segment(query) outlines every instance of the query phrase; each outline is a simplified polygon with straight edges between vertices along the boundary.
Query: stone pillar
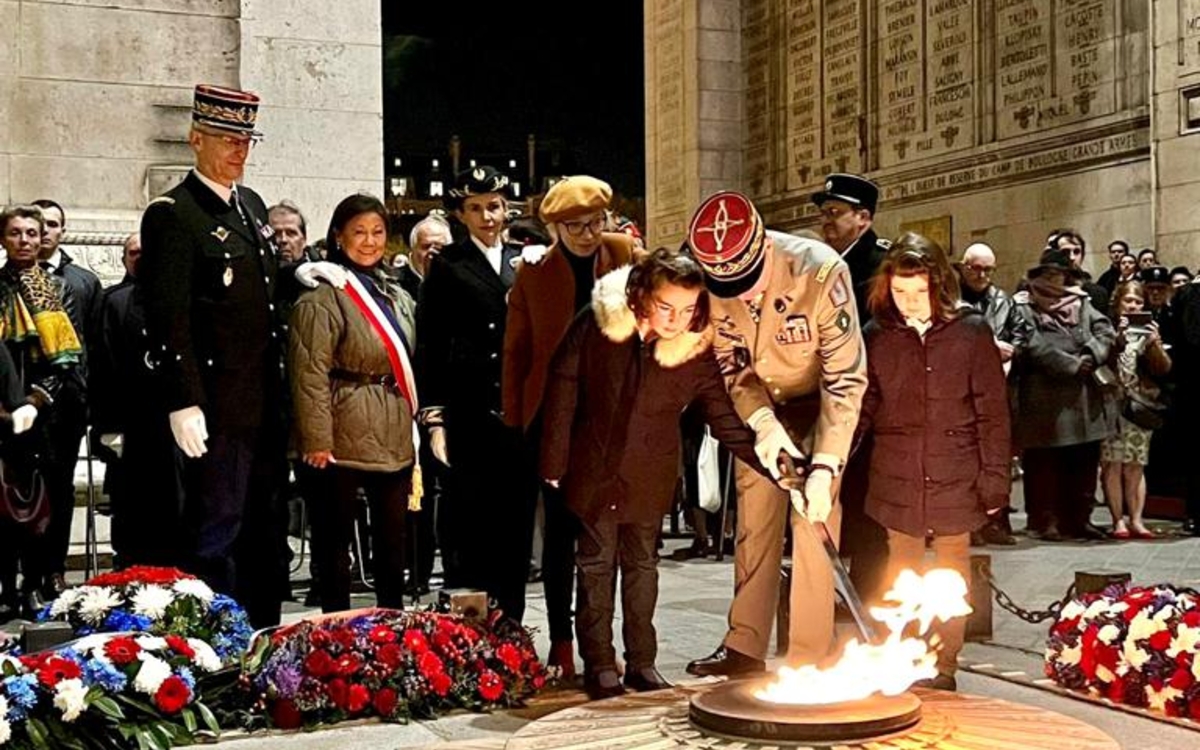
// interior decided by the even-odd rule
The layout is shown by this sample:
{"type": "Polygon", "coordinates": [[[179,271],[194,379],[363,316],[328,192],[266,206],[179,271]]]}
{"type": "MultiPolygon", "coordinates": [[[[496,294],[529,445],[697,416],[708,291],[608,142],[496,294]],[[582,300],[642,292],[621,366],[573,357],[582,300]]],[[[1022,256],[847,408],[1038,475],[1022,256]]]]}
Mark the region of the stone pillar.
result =
{"type": "Polygon", "coordinates": [[[354,192],[366,191],[383,199],[382,68],[382,38],[379,0],[347,0],[334,6],[322,0],[298,0],[283,6],[269,0],[241,0],[240,55],[239,73],[242,86],[255,91],[263,98],[260,120],[266,138],[252,153],[245,182],[260,192],[269,203],[288,198],[306,213],[310,243],[325,234],[329,217],[338,201],[354,192]]]}
{"type": "Polygon", "coordinates": [[[1200,0],[1154,0],[1151,10],[1153,42],[1153,113],[1152,123],[1155,247],[1173,265],[1186,265],[1194,269],[1200,264],[1200,213],[1195,209],[1200,203],[1200,98],[1200,0]]]}
{"type": "Polygon", "coordinates": [[[740,189],[745,112],[741,43],[741,3],[737,0],[645,0],[646,151],[647,155],[646,214],[649,246],[676,246],[684,239],[691,213],[704,196],[721,189],[740,189]]]}

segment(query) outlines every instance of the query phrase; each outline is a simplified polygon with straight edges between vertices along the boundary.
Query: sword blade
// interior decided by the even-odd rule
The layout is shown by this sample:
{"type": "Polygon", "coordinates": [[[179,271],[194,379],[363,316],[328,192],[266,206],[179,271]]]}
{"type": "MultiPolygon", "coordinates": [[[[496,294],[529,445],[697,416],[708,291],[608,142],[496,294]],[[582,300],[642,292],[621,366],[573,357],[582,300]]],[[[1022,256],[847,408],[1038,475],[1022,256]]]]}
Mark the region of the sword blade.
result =
{"type": "Polygon", "coordinates": [[[874,644],[879,643],[873,621],[867,612],[842,562],[829,530],[824,521],[811,524],[821,541],[831,565],[836,583],[853,618],[865,641],[874,644]]]}

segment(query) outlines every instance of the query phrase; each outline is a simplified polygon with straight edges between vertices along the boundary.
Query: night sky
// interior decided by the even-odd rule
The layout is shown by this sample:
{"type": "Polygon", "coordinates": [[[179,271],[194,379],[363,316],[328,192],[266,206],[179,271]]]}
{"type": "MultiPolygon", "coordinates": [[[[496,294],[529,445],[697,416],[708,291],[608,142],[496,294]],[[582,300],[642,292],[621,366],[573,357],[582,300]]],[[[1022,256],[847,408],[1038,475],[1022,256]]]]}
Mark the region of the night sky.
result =
{"type": "Polygon", "coordinates": [[[624,196],[641,196],[644,191],[644,114],[641,0],[619,0],[598,6],[569,6],[565,3],[533,0],[515,3],[475,4],[435,2],[393,2],[383,3],[385,164],[390,173],[393,157],[405,157],[405,167],[418,155],[443,157],[443,168],[448,167],[447,146],[452,135],[460,135],[464,168],[469,158],[498,162],[501,157],[518,159],[519,178],[524,176],[527,135],[534,133],[542,145],[556,146],[563,159],[552,170],[561,173],[586,172],[607,180],[624,196]]]}

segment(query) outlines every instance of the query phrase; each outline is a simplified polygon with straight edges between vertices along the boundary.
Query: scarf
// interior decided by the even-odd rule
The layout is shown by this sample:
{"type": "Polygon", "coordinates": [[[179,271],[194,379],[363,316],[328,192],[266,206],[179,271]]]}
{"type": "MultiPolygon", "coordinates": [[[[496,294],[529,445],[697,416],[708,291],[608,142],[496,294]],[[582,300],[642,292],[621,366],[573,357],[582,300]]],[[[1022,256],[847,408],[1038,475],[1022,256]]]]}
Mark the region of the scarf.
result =
{"type": "Polygon", "coordinates": [[[21,270],[8,263],[0,272],[0,283],[9,287],[10,292],[0,304],[0,340],[22,342],[33,340],[38,346],[33,352],[53,365],[66,365],[78,363],[82,353],[81,343],[62,304],[58,289],[52,276],[45,270],[36,264],[21,270]]]}
{"type": "Polygon", "coordinates": [[[1063,328],[1076,327],[1079,323],[1082,304],[1082,291],[1076,287],[1067,287],[1048,283],[1039,277],[1028,281],[1030,295],[1034,304],[1035,315],[1045,325],[1063,328]]]}

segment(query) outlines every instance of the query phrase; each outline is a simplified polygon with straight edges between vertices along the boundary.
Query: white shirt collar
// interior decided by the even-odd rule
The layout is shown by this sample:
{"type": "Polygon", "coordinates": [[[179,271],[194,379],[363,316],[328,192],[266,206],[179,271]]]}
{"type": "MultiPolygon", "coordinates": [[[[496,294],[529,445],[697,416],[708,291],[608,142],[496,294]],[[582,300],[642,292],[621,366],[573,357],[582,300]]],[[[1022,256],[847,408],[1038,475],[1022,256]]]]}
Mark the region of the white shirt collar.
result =
{"type": "Polygon", "coordinates": [[[210,188],[223,202],[228,204],[230,201],[236,186],[225,186],[207,177],[194,168],[193,172],[199,179],[204,184],[210,188]]]}
{"type": "Polygon", "coordinates": [[[52,271],[57,271],[62,262],[62,254],[61,249],[57,248],[50,257],[43,261],[52,271]]]}
{"type": "Polygon", "coordinates": [[[471,240],[484,254],[490,265],[497,274],[500,274],[502,259],[503,244],[499,243],[491,247],[485,245],[477,238],[473,235],[469,235],[471,240]]]}

